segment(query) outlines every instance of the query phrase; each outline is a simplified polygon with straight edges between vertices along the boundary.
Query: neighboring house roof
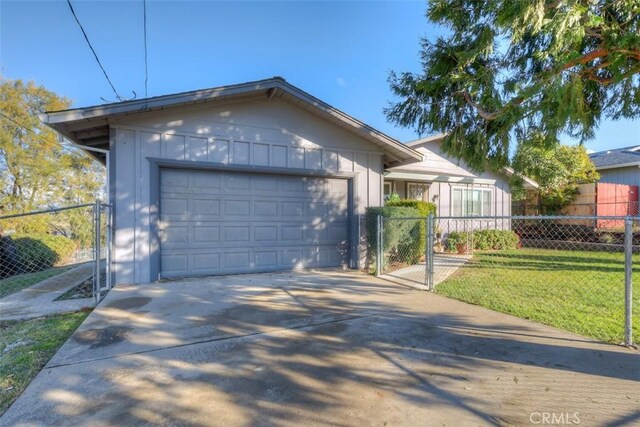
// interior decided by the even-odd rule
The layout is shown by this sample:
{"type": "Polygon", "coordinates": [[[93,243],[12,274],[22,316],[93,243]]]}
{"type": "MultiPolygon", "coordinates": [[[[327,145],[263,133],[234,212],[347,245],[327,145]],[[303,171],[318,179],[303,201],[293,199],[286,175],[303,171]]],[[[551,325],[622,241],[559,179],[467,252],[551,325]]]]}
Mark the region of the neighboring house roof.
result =
{"type": "MultiPolygon", "coordinates": [[[[406,145],[422,153],[424,158],[421,162],[409,163],[387,169],[387,177],[401,179],[417,179],[421,176],[426,180],[444,181],[464,183],[494,183],[496,176],[488,172],[476,175],[462,160],[443,153],[439,146],[446,134],[438,134],[406,143],[406,145]]],[[[524,181],[525,188],[538,188],[538,184],[534,180],[517,173],[511,168],[506,167],[500,172],[504,175],[510,177],[517,175],[524,181]]]]}
{"type": "Polygon", "coordinates": [[[40,115],[42,121],[79,145],[109,150],[109,123],[111,118],[145,113],[188,105],[199,104],[233,99],[234,100],[264,98],[269,99],[278,98],[292,103],[337,125],[342,127],[379,146],[385,152],[385,163],[390,164],[409,161],[418,161],[422,159],[421,154],[397,140],[383,133],[290,84],[280,77],[274,77],[268,79],[162,96],[66,110],[46,112],[40,115]]]}
{"type": "Polygon", "coordinates": [[[630,147],[626,147],[615,149],[592,153],[589,155],[597,170],[621,168],[621,167],[640,166],[640,146],[632,146],[630,147]]]}

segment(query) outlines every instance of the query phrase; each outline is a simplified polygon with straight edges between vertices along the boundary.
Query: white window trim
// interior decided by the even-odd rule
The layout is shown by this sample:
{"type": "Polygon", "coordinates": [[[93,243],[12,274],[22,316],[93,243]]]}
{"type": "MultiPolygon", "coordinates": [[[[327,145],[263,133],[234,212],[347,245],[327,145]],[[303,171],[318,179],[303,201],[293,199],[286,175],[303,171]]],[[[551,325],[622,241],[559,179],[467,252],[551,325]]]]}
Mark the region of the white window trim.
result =
{"type": "Polygon", "coordinates": [[[388,195],[394,193],[394,188],[395,186],[393,181],[385,181],[387,182],[383,182],[383,195],[388,195]],[[389,191],[387,194],[387,186],[389,186],[389,191]]]}
{"type": "Polygon", "coordinates": [[[406,184],[406,195],[405,195],[407,199],[410,199],[410,194],[411,192],[409,188],[412,185],[426,186],[426,188],[423,193],[421,201],[428,201],[428,197],[430,186],[430,184],[425,182],[412,182],[408,181],[406,184]]]}
{"type": "Polygon", "coordinates": [[[454,216],[472,217],[475,215],[467,213],[465,216],[464,211],[464,207],[467,203],[468,197],[468,192],[475,191],[480,191],[483,193],[489,193],[490,195],[489,212],[483,212],[484,206],[483,198],[481,197],[480,209],[481,211],[480,216],[491,216],[494,209],[494,188],[482,187],[456,186],[451,186],[451,204],[451,215],[454,216]],[[453,195],[455,190],[462,190],[462,195],[463,195],[461,207],[463,211],[459,214],[454,212],[454,203],[453,205],[454,196],[453,195]]]}

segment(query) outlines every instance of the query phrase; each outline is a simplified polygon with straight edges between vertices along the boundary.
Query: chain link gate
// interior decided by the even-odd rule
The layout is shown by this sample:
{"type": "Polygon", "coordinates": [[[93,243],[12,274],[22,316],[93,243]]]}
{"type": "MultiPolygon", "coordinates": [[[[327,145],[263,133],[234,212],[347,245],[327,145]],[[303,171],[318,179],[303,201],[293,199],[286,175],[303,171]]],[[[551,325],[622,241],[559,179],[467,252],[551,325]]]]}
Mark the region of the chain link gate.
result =
{"type": "Polygon", "coordinates": [[[40,317],[97,305],[111,288],[110,272],[111,222],[110,206],[98,202],[19,214],[0,216],[0,320],[13,320],[40,317]]]}
{"type": "Polygon", "coordinates": [[[632,292],[633,280],[640,281],[640,271],[633,268],[640,260],[640,217],[566,216],[426,217],[420,218],[378,217],[377,223],[375,256],[376,275],[395,282],[528,319],[603,341],[630,346],[640,340],[640,327],[632,324],[633,313],[640,311],[640,297],[632,292]]]}

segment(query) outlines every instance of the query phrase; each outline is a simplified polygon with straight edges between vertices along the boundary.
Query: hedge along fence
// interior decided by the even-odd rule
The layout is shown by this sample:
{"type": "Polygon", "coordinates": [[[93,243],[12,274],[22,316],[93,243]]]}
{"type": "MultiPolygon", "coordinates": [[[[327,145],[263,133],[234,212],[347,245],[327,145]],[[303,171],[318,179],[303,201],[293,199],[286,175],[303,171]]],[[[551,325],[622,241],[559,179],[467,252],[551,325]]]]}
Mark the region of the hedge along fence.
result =
{"type": "MultiPolygon", "coordinates": [[[[418,213],[418,217],[426,218],[431,214],[435,215],[437,211],[437,207],[434,203],[409,199],[403,199],[401,200],[391,201],[387,202],[386,206],[409,207],[417,209],[418,213]]],[[[427,237],[426,221],[420,221],[419,226],[417,239],[413,242],[415,247],[411,247],[411,253],[418,257],[413,263],[417,263],[422,255],[425,254],[427,237]]]]}
{"type": "Polygon", "coordinates": [[[15,246],[16,258],[17,256],[15,270],[17,274],[35,272],[45,270],[56,266],[68,264],[78,247],[76,242],[64,236],[47,234],[30,234],[28,235],[18,235],[11,236],[15,246]]]}
{"type": "Polygon", "coordinates": [[[516,233],[510,230],[486,229],[485,230],[462,232],[453,232],[449,233],[446,239],[447,249],[453,252],[457,251],[457,244],[470,244],[472,241],[474,250],[500,250],[517,249],[520,244],[520,239],[516,233]]]}
{"type": "Polygon", "coordinates": [[[390,201],[385,207],[368,207],[365,216],[369,254],[371,259],[375,259],[377,252],[377,220],[378,216],[395,220],[384,221],[383,234],[383,249],[384,253],[390,254],[390,260],[412,264],[418,263],[426,248],[426,221],[415,218],[425,218],[431,213],[435,213],[436,207],[433,203],[411,200],[390,201]],[[403,218],[411,218],[406,220],[403,218]]]}
{"type": "Polygon", "coordinates": [[[367,233],[368,251],[372,260],[375,260],[378,252],[378,243],[377,239],[378,227],[378,216],[385,218],[397,218],[397,221],[383,221],[383,250],[385,254],[398,249],[399,245],[412,240],[411,234],[417,226],[417,221],[402,221],[401,218],[415,218],[419,216],[418,209],[407,207],[385,206],[383,207],[368,207],[365,214],[365,221],[367,233]]]}

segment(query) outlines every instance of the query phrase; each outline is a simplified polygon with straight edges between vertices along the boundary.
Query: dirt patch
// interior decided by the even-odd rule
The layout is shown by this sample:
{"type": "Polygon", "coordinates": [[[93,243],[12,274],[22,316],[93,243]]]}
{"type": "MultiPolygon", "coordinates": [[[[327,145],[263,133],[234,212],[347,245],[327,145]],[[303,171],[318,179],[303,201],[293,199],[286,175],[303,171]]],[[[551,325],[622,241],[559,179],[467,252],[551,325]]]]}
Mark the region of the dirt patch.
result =
{"type": "Polygon", "coordinates": [[[131,297],[114,301],[108,304],[107,307],[122,309],[132,309],[142,307],[149,303],[152,299],[149,297],[131,297]]]}
{"type": "MultiPolygon", "coordinates": [[[[92,276],[88,278],[78,285],[70,289],[60,296],[54,300],[56,301],[90,298],[93,297],[93,282],[94,278],[92,274],[92,276]]],[[[101,274],[101,283],[106,283],[106,271],[102,269],[101,274]]]]}
{"type": "Polygon", "coordinates": [[[109,327],[101,329],[91,329],[79,332],[72,337],[73,340],[81,344],[86,345],[93,349],[107,346],[124,341],[132,328],[128,327],[109,326],[109,327]]]}

